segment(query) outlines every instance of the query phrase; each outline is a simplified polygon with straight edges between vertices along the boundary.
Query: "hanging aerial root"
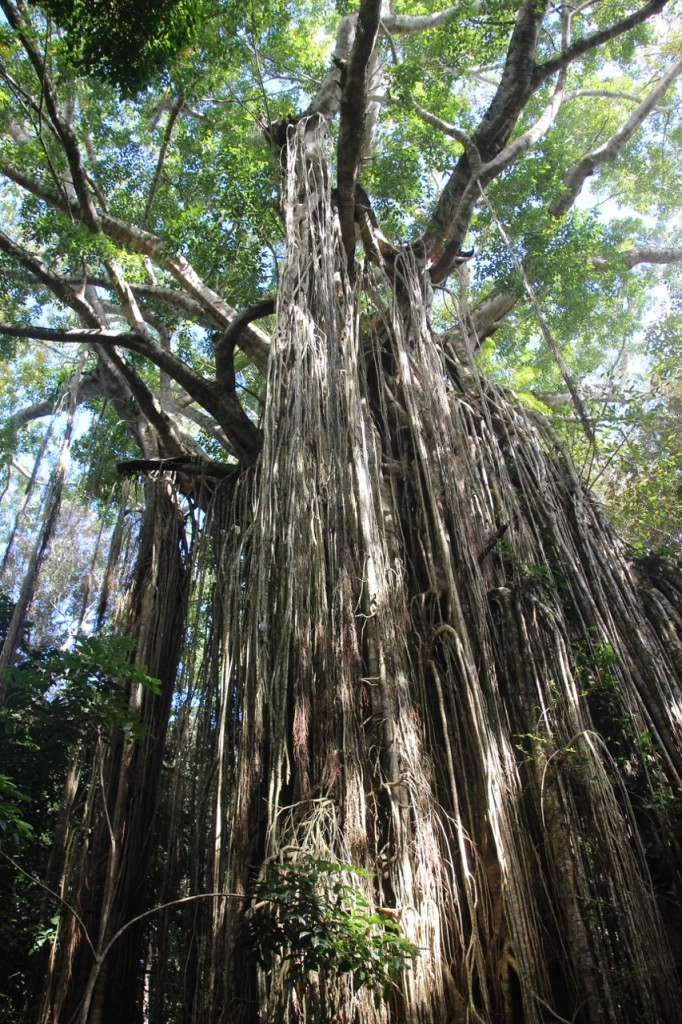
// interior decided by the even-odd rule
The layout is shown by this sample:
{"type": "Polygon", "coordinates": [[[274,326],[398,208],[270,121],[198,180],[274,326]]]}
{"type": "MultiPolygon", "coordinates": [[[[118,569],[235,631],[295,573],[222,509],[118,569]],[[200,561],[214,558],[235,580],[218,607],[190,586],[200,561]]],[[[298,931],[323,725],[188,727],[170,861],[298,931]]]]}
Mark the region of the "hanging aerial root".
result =
{"type": "Polygon", "coordinates": [[[341,978],[311,985],[309,999],[286,984],[286,974],[244,969],[236,943],[244,919],[235,905],[193,924],[194,1024],[214,1024],[217,1003],[228,1015],[286,1021],[330,1019],[359,1024],[382,1021],[544,1023],[549,1017],[584,1024],[679,1020],[676,991],[644,850],[660,850],[659,885],[665,882],[671,843],[665,808],[674,797],[680,747],[674,708],[679,702],[680,635],[662,617],[664,586],[650,592],[646,611],[624,553],[545,424],[530,419],[503,390],[482,383],[471,360],[459,368],[429,327],[425,270],[406,252],[397,256],[390,281],[373,268],[350,285],[338,225],[330,198],[323,122],[316,117],[289,129],[286,193],[287,256],[281,280],[259,465],[217,491],[205,527],[210,538],[201,603],[207,607],[201,661],[179,734],[193,743],[192,768],[182,797],[200,823],[190,857],[192,890],[250,892],[268,863],[346,862],[369,871],[364,890],[371,905],[394,917],[421,953],[385,1003],[341,978]]]}

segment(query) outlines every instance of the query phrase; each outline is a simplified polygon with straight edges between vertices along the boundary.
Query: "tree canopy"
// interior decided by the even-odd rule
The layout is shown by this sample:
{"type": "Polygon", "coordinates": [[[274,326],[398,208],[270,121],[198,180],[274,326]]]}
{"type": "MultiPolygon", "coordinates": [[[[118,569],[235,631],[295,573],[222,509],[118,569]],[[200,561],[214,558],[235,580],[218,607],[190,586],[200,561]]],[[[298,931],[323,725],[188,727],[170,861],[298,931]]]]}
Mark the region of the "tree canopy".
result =
{"type": "MultiPolygon", "coordinates": [[[[634,8],[595,4],[553,11],[494,4],[431,11],[408,5],[390,12],[372,9],[367,46],[377,38],[366,85],[367,57],[352,49],[355,14],[324,3],[244,5],[172,3],[136,6],[45,4],[33,10],[3,7],[3,230],[0,242],[6,286],[2,315],[5,338],[35,335],[62,347],[62,353],[5,341],[27,381],[24,390],[8,379],[4,404],[10,450],[54,406],[71,375],[63,362],[83,351],[67,332],[91,331],[78,403],[125,402],[132,387],[145,394],[148,407],[131,433],[118,426],[120,454],[250,459],[258,450],[259,375],[265,370],[268,347],[267,301],[275,291],[283,253],[279,148],[287,125],[318,110],[329,118],[340,159],[336,185],[347,249],[358,222],[368,261],[390,261],[404,244],[423,254],[436,290],[433,323],[447,331],[467,307],[489,363],[519,392],[579,423],[608,421],[599,446],[583,456],[603,470],[611,450],[640,440],[648,386],[628,395],[627,365],[643,367],[645,381],[675,349],[677,332],[674,308],[679,255],[674,229],[679,184],[678,45],[673,8],[660,2],[634,8]],[[148,406],[162,381],[165,399],[154,416],[148,406]],[[356,70],[360,77],[342,102],[341,83],[356,70]]],[[[666,411],[676,388],[674,377],[656,398],[666,411]]],[[[672,485],[670,515],[678,511],[672,485]]]]}

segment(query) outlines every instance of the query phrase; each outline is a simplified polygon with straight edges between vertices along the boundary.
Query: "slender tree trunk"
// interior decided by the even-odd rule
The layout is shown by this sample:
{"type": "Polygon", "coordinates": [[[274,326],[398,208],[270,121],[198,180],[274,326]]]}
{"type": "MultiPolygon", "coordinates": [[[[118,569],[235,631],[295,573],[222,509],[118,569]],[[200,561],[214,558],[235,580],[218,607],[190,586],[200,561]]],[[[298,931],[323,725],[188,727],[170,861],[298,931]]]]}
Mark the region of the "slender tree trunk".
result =
{"type": "MultiPolygon", "coordinates": [[[[63,910],[57,937],[49,955],[47,983],[35,987],[41,998],[28,1008],[27,1020],[46,1022],[81,1020],[96,1024],[142,1020],[144,945],[144,926],[132,926],[99,965],[85,936],[83,925],[98,955],[121,927],[149,907],[149,878],[162,759],[183,636],[189,572],[183,525],[176,498],[166,481],[147,484],[137,563],[125,619],[119,625],[122,632],[136,637],[135,662],[161,681],[163,690],[158,697],[135,683],[128,694],[132,717],[140,721],[144,734],[120,734],[120,728],[106,741],[99,739],[92,761],[82,771],[80,800],[71,791],[60,829],[60,857],[52,862],[57,875],[51,884],[80,917],[63,910]],[[82,1000],[87,993],[88,1013],[82,1000]]],[[[68,778],[70,791],[77,789],[78,781],[73,771],[68,778]]]]}

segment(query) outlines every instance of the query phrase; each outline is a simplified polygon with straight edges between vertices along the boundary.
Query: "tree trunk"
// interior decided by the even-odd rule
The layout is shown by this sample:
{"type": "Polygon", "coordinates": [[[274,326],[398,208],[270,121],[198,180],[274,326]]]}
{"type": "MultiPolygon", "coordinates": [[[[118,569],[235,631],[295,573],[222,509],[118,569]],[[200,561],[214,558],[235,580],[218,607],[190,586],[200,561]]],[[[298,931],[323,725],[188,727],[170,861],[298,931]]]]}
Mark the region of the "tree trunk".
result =
{"type": "MultiPolygon", "coordinates": [[[[313,118],[298,125],[288,148],[287,260],[280,288],[261,461],[214,514],[223,616],[210,713],[215,764],[211,810],[197,828],[216,840],[197,884],[245,894],[264,863],[307,854],[369,869],[375,905],[394,910],[420,955],[386,1005],[338,978],[330,1021],[622,1022],[679,1019],[676,982],[643,848],[657,847],[661,885],[672,879],[674,834],[666,820],[680,776],[675,659],[681,640],[668,618],[643,603],[622,549],[543,421],[531,421],[504,392],[481,381],[472,360],[463,365],[429,329],[425,276],[408,253],[387,274],[368,266],[351,281],[329,192],[323,123],[313,118]]],[[[230,901],[202,918],[191,1022],[315,1020],[314,984],[297,1002],[277,971],[262,977],[238,945],[244,906],[230,901]]]]}
{"type": "Polygon", "coordinates": [[[27,1019],[39,1022],[74,1021],[105,1022],[142,1020],[144,925],[130,928],[99,963],[99,958],[117,931],[150,906],[149,874],[154,845],[154,819],[159,796],[159,781],[172,699],[182,645],[189,575],[182,517],[166,480],[147,484],[136,569],[126,610],[119,623],[120,632],[136,637],[135,664],[148,668],[148,673],[162,681],[162,693],[157,696],[135,683],[127,696],[132,720],[140,723],[142,734],[122,733],[119,727],[97,741],[95,753],[80,778],[71,770],[48,881],[80,917],[63,909],[56,939],[49,953],[46,984],[39,968],[35,990],[39,997],[28,1009],[27,1019]],[[84,1010],[83,995],[88,992],[89,1011],[84,1010]]]}
{"type": "MultiPolygon", "coordinates": [[[[157,957],[148,966],[150,1024],[317,1021],[323,991],[324,1021],[535,1024],[551,1021],[598,1024],[680,1020],[678,985],[653,886],[669,895],[679,854],[674,827],[682,770],[679,739],[681,590],[652,570],[643,585],[546,424],[525,414],[507,394],[481,380],[462,343],[457,354],[429,328],[426,275],[408,250],[387,269],[349,267],[329,189],[324,120],[313,116],[291,130],[287,158],[287,246],[268,376],[263,451],[258,463],[218,490],[205,522],[207,572],[197,602],[209,633],[192,637],[182,660],[202,655],[169,739],[174,774],[160,841],[167,896],[229,892],[153,919],[157,957]],[[375,906],[393,912],[420,955],[385,1001],[343,976],[292,988],[281,963],[266,975],[243,950],[243,922],[253,881],[269,862],[307,855],[368,870],[367,894],[375,906]]],[[[90,1021],[140,1020],[142,999],[137,968],[145,953],[137,939],[109,965],[104,998],[93,1000],[90,1021]],[[130,983],[123,1003],[108,1000],[130,983]]],[[[116,866],[123,894],[107,922],[108,936],[142,905],[123,857],[116,866]]],[[[149,859],[137,805],[129,797],[120,821],[131,821],[141,886],[149,859]]],[[[152,620],[172,643],[181,619],[166,620],[171,594],[161,589],[152,620]]],[[[143,791],[158,779],[156,761],[138,780],[143,791]]],[[[75,997],[55,1013],[54,1021],[70,1021],[75,997]]],[[[118,786],[132,786],[132,766],[118,786]]]]}

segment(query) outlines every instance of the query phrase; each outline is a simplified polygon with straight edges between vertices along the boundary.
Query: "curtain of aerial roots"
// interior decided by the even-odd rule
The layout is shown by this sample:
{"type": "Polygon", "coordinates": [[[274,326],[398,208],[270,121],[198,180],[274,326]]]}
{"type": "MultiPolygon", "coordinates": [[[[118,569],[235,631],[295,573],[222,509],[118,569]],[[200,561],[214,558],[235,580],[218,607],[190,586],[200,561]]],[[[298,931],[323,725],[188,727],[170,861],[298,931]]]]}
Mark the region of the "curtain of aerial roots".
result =
{"type": "Polygon", "coordinates": [[[544,426],[533,427],[500,391],[482,387],[476,373],[430,334],[419,273],[407,255],[391,281],[369,273],[355,289],[348,280],[329,190],[323,127],[313,119],[298,126],[288,150],[287,244],[270,372],[263,458],[257,471],[215,506],[212,534],[219,549],[214,625],[224,624],[219,666],[195,724],[207,776],[191,802],[197,814],[194,890],[246,892],[259,863],[306,853],[369,868],[368,897],[399,912],[403,932],[422,952],[387,1003],[379,1004],[344,977],[293,990],[284,964],[263,976],[236,949],[243,905],[233,899],[205,904],[184,969],[195,989],[182,1000],[193,1021],[261,1021],[592,1022],[677,1021],[675,987],[643,848],[655,848],[664,885],[675,861],[664,814],[679,778],[679,690],[673,682],[680,649],[675,629],[674,590],[649,585],[648,620],[615,540],[544,426]],[[361,313],[360,288],[371,298],[373,314],[361,313]]]}
{"type": "Polygon", "coordinates": [[[145,733],[139,738],[105,722],[87,737],[69,772],[48,874],[49,885],[79,914],[62,913],[47,964],[41,964],[34,988],[34,1002],[26,1019],[41,1024],[78,1021],[82,1024],[114,1024],[141,1019],[143,996],[143,926],[129,927],[104,957],[104,950],[118,931],[150,907],[149,873],[153,850],[152,827],[156,810],[165,737],[182,644],[190,554],[183,519],[170,481],[162,479],[144,484],[145,503],[137,538],[134,571],[118,582],[127,595],[117,613],[116,632],[135,638],[134,662],[162,681],[161,695],[154,695],[137,684],[129,686],[128,699],[132,722],[141,721],[145,733]]]}

